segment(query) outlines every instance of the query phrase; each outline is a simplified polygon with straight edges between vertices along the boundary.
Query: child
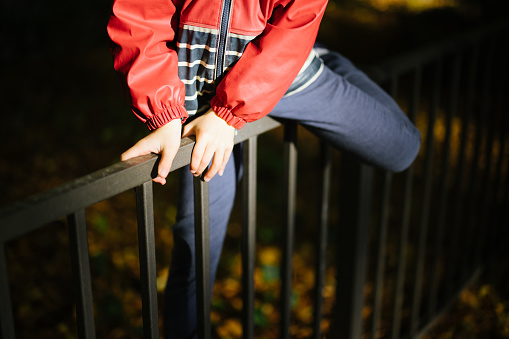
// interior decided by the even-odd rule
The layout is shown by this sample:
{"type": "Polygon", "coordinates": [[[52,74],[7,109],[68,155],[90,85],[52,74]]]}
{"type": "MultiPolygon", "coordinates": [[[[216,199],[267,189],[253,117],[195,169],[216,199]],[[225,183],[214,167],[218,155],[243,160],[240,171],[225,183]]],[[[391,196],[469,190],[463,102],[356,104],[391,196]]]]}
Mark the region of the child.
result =
{"type": "Polygon", "coordinates": [[[196,326],[194,252],[194,220],[192,178],[200,175],[210,165],[203,178],[210,183],[211,279],[215,274],[238,180],[241,157],[232,149],[235,130],[268,114],[273,117],[294,120],[336,147],[355,154],[366,162],[393,171],[402,171],[412,163],[420,148],[420,134],[392,99],[345,58],[324,48],[312,48],[328,0],[115,0],[107,31],[113,43],[114,67],[124,76],[129,89],[133,112],[152,132],[123,154],[122,160],[149,153],[161,154],[156,182],[164,184],[182,136],[196,135],[196,142],[188,171],[181,171],[177,222],[173,229],[175,243],[166,291],[165,320],[165,336],[173,338],[188,338],[195,336],[196,326]]]}

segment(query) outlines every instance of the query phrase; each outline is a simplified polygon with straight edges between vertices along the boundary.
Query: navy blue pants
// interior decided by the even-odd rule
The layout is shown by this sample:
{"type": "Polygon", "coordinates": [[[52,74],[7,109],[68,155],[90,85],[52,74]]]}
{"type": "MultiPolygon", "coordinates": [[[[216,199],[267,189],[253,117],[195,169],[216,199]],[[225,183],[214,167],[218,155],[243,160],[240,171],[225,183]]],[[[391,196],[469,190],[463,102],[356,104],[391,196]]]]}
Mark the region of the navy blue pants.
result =
{"type": "MultiPolygon", "coordinates": [[[[328,51],[320,56],[326,66],[318,78],[308,88],[283,98],[269,115],[273,117],[295,120],[319,137],[336,147],[356,155],[370,164],[393,171],[402,171],[412,163],[420,149],[420,133],[401,110],[391,97],[359,70],[347,59],[337,53],[328,51]]],[[[179,205],[176,224],[173,228],[174,245],[169,276],[165,294],[165,334],[167,338],[193,338],[196,334],[196,293],[195,289],[193,179],[188,167],[180,171],[179,205]]],[[[241,157],[239,152],[234,151],[222,177],[216,176],[209,182],[210,222],[211,279],[213,282],[219,260],[227,226],[241,172],[241,157]]]]}

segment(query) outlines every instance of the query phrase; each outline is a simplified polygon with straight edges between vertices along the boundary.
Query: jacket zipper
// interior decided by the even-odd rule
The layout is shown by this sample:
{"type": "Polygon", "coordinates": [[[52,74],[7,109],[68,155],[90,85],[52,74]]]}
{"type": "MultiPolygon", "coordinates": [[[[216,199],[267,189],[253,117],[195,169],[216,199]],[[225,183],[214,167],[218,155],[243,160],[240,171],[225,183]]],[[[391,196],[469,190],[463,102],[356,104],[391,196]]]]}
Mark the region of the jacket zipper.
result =
{"type": "Polygon", "coordinates": [[[227,36],[229,28],[231,7],[232,7],[233,0],[224,0],[222,9],[220,26],[218,46],[217,50],[216,67],[216,79],[222,75],[224,66],[224,59],[226,52],[226,44],[227,36]]]}

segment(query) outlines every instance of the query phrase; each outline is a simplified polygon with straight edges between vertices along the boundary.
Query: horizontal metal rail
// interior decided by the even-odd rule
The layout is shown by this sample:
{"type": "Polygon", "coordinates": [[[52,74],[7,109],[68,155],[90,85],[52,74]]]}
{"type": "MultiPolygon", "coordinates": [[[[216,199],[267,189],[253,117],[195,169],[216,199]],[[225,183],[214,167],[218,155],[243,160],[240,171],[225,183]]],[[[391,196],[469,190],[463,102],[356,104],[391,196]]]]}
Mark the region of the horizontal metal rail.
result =
{"type": "MultiPolygon", "coordinates": [[[[0,210],[0,242],[6,242],[31,231],[47,223],[68,215],[74,212],[143,184],[155,177],[154,173],[158,159],[156,155],[151,154],[115,164],[111,166],[62,185],[56,188],[42,193],[0,210]]],[[[269,117],[264,118],[252,123],[247,124],[235,137],[235,143],[239,143],[250,138],[280,126],[279,122],[269,117]]],[[[194,143],[194,138],[183,138],[178,152],[172,165],[171,171],[175,170],[189,164],[194,143]]]]}
{"type": "Polygon", "coordinates": [[[369,67],[366,70],[373,79],[380,84],[390,80],[394,75],[407,73],[424,64],[433,62],[447,54],[456,52],[466,46],[474,45],[487,37],[507,29],[509,23],[505,22],[498,22],[488,26],[479,28],[475,30],[468,31],[461,35],[452,37],[438,42],[432,42],[429,46],[417,48],[416,50],[389,58],[369,67]]]}

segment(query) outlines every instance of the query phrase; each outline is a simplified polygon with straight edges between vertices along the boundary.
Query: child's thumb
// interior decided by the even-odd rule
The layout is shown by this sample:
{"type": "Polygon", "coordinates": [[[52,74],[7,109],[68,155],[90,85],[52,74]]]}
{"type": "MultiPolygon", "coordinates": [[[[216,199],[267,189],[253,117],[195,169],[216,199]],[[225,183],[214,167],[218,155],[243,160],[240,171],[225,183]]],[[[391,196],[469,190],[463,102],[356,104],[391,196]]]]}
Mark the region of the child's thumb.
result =
{"type": "Polygon", "coordinates": [[[158,176],[163,179],[166,178],[171,169],[171,166],[174,158],[178,150],[178,148],[172,147],[165,147],[160,154],[161,154],[161,156],[158,169],[158,176]]]}
{"type": "Polygon", "coordinates": [[[195,135],[194,126],[194,121],[191,122],[183,126],[182,135],[182,137],[188,137],[191,135],[195,135]]]}

